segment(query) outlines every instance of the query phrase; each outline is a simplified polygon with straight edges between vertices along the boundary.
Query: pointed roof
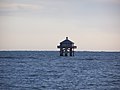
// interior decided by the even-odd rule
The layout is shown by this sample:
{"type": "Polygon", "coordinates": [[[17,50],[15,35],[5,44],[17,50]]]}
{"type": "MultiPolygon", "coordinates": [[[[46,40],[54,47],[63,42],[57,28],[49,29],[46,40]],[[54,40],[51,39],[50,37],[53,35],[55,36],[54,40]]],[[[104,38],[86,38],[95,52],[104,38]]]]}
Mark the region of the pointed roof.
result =
{"type": "Polygon", "coordinates": [[[59,43],[62,44],[74,44],[72,41],[68,40],[68,37],[65,38],[67,39],[59,43]]]}

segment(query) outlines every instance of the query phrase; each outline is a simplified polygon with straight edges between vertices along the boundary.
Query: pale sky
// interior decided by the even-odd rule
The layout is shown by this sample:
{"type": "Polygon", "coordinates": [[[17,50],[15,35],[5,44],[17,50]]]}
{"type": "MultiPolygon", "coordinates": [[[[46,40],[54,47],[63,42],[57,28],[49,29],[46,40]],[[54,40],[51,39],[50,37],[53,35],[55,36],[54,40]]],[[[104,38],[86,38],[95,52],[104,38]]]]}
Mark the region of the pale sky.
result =
{"type": "Polygon", "coordinates": [[[65,39],[66,35],[69,39],[73,41],[77,47],[77,51],[120,51],[120,0],[0,0],[0,50],[58,50],[57,47],[61,41],[65,39]]]}

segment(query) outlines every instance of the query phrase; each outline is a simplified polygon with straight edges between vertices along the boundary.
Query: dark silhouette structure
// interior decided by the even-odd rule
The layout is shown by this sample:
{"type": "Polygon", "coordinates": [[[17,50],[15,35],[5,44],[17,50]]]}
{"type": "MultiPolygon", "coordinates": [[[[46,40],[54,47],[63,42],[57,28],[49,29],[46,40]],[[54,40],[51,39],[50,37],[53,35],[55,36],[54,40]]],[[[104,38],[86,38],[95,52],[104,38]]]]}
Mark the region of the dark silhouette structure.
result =
{"type": "Polygon", "coordinates": [[[66,37],[66,40],[65,40],[61,42],[60,41],[60,45],[56,47],[59,48],[60,48],[60,56],[65,56],[63,55],[68,56],[69,53],[70,56],[74,56],[74,49],[78,47],[73,45],[75,44],[71,41],[69,39],[68,41],[68,37],[66,37]]]}

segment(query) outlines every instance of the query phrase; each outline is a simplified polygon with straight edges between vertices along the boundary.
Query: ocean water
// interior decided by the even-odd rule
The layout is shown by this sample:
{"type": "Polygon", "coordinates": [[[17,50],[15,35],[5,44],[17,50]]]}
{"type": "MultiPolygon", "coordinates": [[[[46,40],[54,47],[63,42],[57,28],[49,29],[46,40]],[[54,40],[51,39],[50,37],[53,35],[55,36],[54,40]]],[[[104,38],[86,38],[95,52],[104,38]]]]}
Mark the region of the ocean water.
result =
{"type": "Polygon", "coordinates": [[[73,57],[63,57],[59,56],[59,52],[55,51],[0,51],[0,90],[120,90],[120,52],[75,52],[75,56],[73,57]]]}

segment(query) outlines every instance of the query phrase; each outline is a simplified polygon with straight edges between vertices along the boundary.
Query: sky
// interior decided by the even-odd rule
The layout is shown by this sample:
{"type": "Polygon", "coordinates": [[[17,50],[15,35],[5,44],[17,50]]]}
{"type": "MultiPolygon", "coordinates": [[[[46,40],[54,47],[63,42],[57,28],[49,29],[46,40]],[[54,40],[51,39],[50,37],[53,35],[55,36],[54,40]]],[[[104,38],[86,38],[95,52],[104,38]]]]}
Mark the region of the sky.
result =
{"type": "Polygon", "coordinates": [[[120,0],[0,0],[0,50],[58,50],[56,46],[68,36],[70,40],[74,42],[77,47],[77,51],[120,51],[120,0]]]}

